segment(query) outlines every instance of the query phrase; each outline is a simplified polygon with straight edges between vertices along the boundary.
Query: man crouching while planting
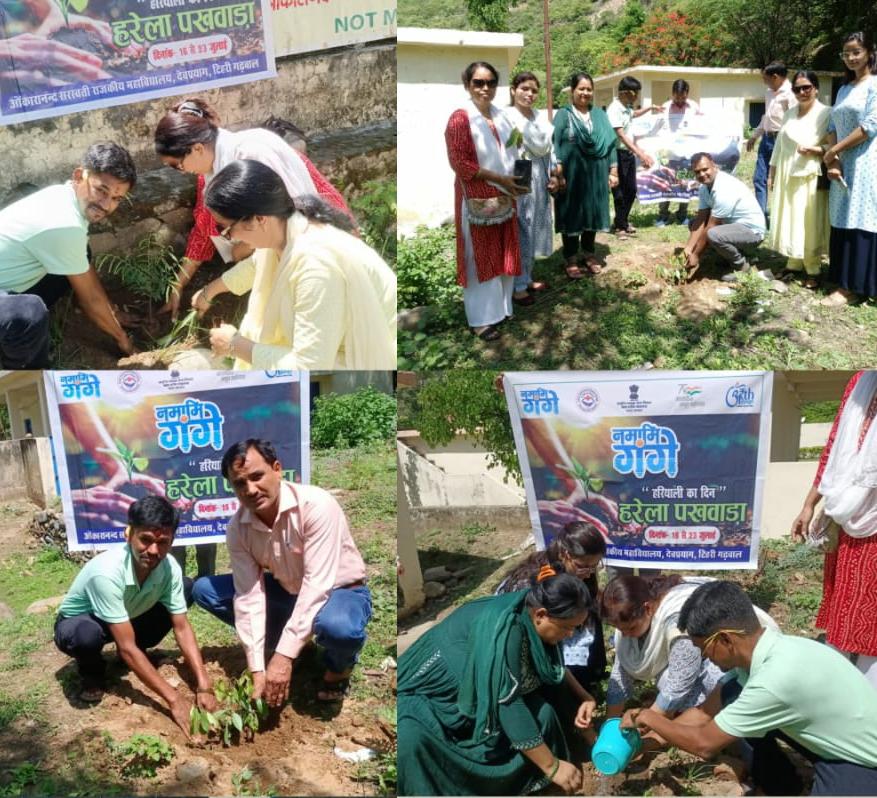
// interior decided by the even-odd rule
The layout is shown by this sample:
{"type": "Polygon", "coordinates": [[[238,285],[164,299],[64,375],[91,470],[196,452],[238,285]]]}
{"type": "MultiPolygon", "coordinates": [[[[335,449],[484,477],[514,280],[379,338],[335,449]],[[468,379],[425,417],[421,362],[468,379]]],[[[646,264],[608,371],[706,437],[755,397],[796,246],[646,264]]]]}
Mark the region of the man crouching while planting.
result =
{"type": "Polygon", "coordinates": [[[735,583],[718,581],[702,585],[687,599],[680,612],[678,625],[704,655],[727,673],[704,703],[671,720],[647,708],[627,711],[621,726],[653,731],[678,748],[707,759],[733,742],[739,743],[755,787],[770,795],[801,795],[801,779],[776,741],[782,740],[814,764],[814,779],[811,795],[877,796],[877,693],[863,674],[835,649],[816,641],[761,627],[747,594],[735,583]]]}
{"type": "Polygon", "coordinates": [[[260,439],[249,439],[229,447],[222,460],[222,471],[241,504],[229,522],[226,537],[233,574],[204,577],[194,582],[194,602],[234,627],[243,645],[254,682],[254,698],[263,697],[269,706],[282,707],[288,695],[294,662],[311,637],[324,649],[325,671],[316,696],[320,702],[341,701],[348,691],[350,673],[366,640],[365,628],[371,616],[371,597],[365,582],[365,565],[351,535],[343,510],[329,492],[312,485],[295,484],[282,480],[282,466],[271,443],[260,439]]]}
{"type": "Polygon", "coordinates": [[[127,544],[103,552],[87,563],[77,576],[59,608],[54,634],[55,645],[63,652],[75,658],[84,684],[80,699],[94,703],[102,698],[106,664],[100,652],[105,644],[115,642],[119,655],[144,684],[158,694],[168,706],[173,719],[189,738],[191,703],[161,676],[146,655],[146,649],[157,645],[172,628],[182,654],[197,679],[196,704],[207,711],[217,710],[217,702],[192,628],[186,613],[191,601],[192,580],[184,577],[176,560],[168,556],[179,521],[179,511],[163,498],[151,495],[134,502],[128,510],[127,544]]]}

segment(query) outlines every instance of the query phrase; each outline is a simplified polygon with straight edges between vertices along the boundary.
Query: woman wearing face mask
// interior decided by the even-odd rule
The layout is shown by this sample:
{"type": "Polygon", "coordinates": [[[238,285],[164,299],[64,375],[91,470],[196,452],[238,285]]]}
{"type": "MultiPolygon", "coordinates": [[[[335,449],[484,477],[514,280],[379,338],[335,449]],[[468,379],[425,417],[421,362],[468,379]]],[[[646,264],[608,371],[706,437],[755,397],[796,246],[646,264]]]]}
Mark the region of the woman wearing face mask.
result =
{"type": "Polygon", "coordinates": [[[830,109],[819,102],[817,95],[819,84],[817,75],[808,69],[796,73],[792,80],[792,90],[799,103],[786,112],[770,161],[768,189],[772,189],[770,209],[771,224],[766,242],[768,247],[789,257],[783,278],[789,278],[805,272],[807,276],[802,285],[810,289],[817,288],[822,256],[828,253],[829,228],[827,192],[818,188],[822,157],[825,152],[830,109]]]}
{"type": "MultiPolygon", "coordinates": [[[[400,657],[398,674],[399,792],[405,795],[523,795],[540,790],[552,783],[569,794],[582,786],[581,768],[569,761],[568,747],[555,709],[543,697],[541,687],[561,684],[565,675],[559,644],[587,620],[591,600],[581,581],[548,565],[541,569],[529,590],[478,599],[464,605],[424,634],[400,657]]],[[[595,703],[589,694],[579,707],[575,723],[582,728],[589,726],[595,703]]]]}
{"type": "Polygon", "coordinates": [[[828,148],[823,157],[831,182],[829,206],[831,224],[829,277],[839,288],[821,302],[828,306],[844,306],[855,296],[877,297],[877,51],[869,35],[856,31],[845,38],[841,54],[845,69],[845,84],[840,88],[831,111],[828,148]]]}
{"type": "MultiPolygon", "coordinates": [[[[635,682],[657,680],[658,694],[650,709],[666,716],[672,716],[680,711],[700,705],[715,688],[722,674],[718,667],[703,657],[691,640],[678,629],[677,623],[680,611],[687,598],[702,584],[712,580],[706,577],[655,576],[647,577],[627,575],[614,578],[608,583],[601,597],[601,617],[616,628],[615,637],[616,658],[610,674],[607,695],[607,717],[621,717],[627,700],[633,696],[635,682]]],[[[756,606],[755,611],[764,627],[777,628],[775,622],[756,606]]]]}
{"type": "MultiPolygon", "coordinates": [[[[233,132],[220,127],[219,114],[205,101],[198,98],[189,98],[170,109],[158,123],[155,134],[155,150],[166,166],[199,176],[194,218],[195,223],[177,281],[172,285],[169,301],[162,309],[176,316],[182,292],[204,261],[210,260],[216,251],[209,237],[218,235],[218,230],[203,204],[203,193],[215,174],[234,160],[252,159],[265,164],[281,177],[290,196],[316,195],[347,215],[355,225],[355,221],[342,196],[305,156],[273,131],[262,127],[233,132]]],[[[273,125],[283,125],[282,120],[271,119],[273,125]]]]}
{"type": "Polygon", "coordinates": [[[594,86],[591,76],[584,72],[573,75],[570,81],[571,103],[558,111],[554,121],[554,142],[555,156],[566,183],[566,190],[558,193],[555,199],[555,216],[556,230],[562,234],[566,274],[571,280],[581,279],[584,275],[579,266],[580,259],[590,274],[600,274],[602,267],[595,253],[595,242],[597,230],[609,230],[609,189],[618,186],[616,135],[604,110],[593,106],[594,86]]]}
{"type": "MultiPolygon", "coordinates": [[[[597,573],[606,550],[606,540],[593,524],[573,521],[551,540],[545,551],[533,553],[505,578],[497,590],[497,594],[525,589],[543,566],[550,563],[560,564],[567,573],[577,577],[583,582],[592,598],[598,595],[597,573]]],[[[589,693],[605,677],[606,659],[602,624],[596,612],[579,631],[562,643],[565,666],[574,679],[589,693]]]]}
{"type": "Polygon", "coordinates": [[[197,292],[192,299],[192,305],[202,316],[219,293],[230,291],[238,295],[250,292],[247,310],[239,331],[227,323],[211,330],[210,339],[214,355],[235,358],[236,369],[395,369],[396,276],[376,252],[350,233],[351,225],[347,216],[315,197],[290,197],[281,177],[259,161],[246,160],[230,163],[213,178],[206,192],[205,203],[225,238],[238,240],[254,247],[255,253],[197,292]]]}
{"type": "Polygon", "coordinates": [[[553,174],[552,143],[553,126],[545,112],[536,111],[534,105],[540,89],[539,79],[531,72],[521,72],[513,77],[510,89],[512,102],[505,112],[517,132],[517,157],[529,160],[532,165],[531,193],[518,198],[517,204],[521,257],[521,274],[515,278],[513,300],[522,305],[531,305],[536,301],[531,292],[537,292],[547,288],[546,283],[532,280],[532,271],[535,257],[549,257],[553,251],[553,232],[550,194],[558,189],[559,179],[553,174]]]}
{"type": "Polygon", "coordinates": [[[493,104],[499,79],[497,71],[488,63],[479,61],[469,65],[462,74],[463,85],[469,94],[469,101],[450,116],[445,133],[449,163],[455,174],[455,219],[457,250],[457,281],[462,286],[466,318],[472,333],[484,341],[493,341],[501,337],[497,325],[513,314],[512,298],[514,278],[520,274],[520,250],[514,198],[527,194],[529,190],[516,184],[514,177],[515,148],[509,144],[513,129],[505,113],[493,104]]]}

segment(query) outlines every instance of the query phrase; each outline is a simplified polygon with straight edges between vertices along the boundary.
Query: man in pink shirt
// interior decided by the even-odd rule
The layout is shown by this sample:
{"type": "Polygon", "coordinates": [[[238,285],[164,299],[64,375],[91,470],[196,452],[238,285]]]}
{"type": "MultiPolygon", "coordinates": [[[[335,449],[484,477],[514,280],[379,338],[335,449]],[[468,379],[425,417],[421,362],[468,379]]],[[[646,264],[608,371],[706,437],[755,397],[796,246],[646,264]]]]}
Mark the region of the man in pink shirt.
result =
{"type": "Polygon", "coordinates": [[[282,479],[282,467],[270,442],[252,438],[229,447],[222,460],[222,472],[241,503],[227,527],[227,541],[233,574],[198,578],[193,587],[194,602],[234,627],[243,645],[254,680],[254,697],[264,696],[269,706],[281,707],[287,698],[294,662],[311,637],[324,649],[325,674],[317,696],[320,701],[338,701],[346,695],[351,671],[366,640],[365,628],[371,616],[371,597],[365,582],[365,565],[352,538],[344,513],[337,501],[326,491],[314,486],[288,483],[282,479]]]}

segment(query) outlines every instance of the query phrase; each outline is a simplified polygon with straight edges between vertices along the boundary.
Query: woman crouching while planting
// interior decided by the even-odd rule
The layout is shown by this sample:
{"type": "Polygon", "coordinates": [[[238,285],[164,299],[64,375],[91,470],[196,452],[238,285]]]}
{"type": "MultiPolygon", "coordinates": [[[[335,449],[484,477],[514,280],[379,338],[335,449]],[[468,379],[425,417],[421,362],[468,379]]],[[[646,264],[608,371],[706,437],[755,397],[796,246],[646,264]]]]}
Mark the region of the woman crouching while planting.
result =
{"type": "MultiPolygon", "coordinates": [[[[624,711],[625,701],[633,697],[635,682],[657,681],[658,694],[650,709],[660,715],[671,717],[683,710],[702,704],[716,686],[723,672],[703,656],[688,636],[677,627],[681,607],[700,585],[715,580],[705,577],[656,576],[646,577],[627,575],[610,580],[601,596],[601,617],[616,628],[615,637],[616,658],[610,674],[607,695],[607,717],[621,717],[624,711]]],[[[777,629],[777,625],[766,613],[755,607],[761,626],[777,629]]]]}
{"type": "Polygon", "coordinates": [[[230,269],[192,296],[192,305],[202,316],[219,294],[230,291],[238,296],[250,291],[247,311],[239,330],[227,323],[212,330],[209,338],[214,355],[235,357],[234,369],[395,369],[396,280],[392,271],[376,252],[350,233],[352,225],[347,216],[315,196],[290,197],[282,179],[271,169],[258,161],[246,160],[230,163],[209,183],[204,202],[219,226],[223,237],[243,242],[255,248],[253,256],[230,269]]]}
{"type": "MultiPolygon", "coordinates": [[[[543,687],[560,685],[565,676],[560,642],[574,634],[587,619],[591,609],[590,595],[580,580],[547,564],[540,570],[530,589],[476,600],[461,607],[421,637],[400,657],[398,691],[399,740],[398,757],[400,795],[507,795],[531,793],[553,783],[569,794],[580,789],[583,781],[580,767],[568,761],[569,753],[557,713],[541,692],[543,687]]],[[[596,702],[587,694],[576,715],[576,726],[589,727],[596,702]]]]}

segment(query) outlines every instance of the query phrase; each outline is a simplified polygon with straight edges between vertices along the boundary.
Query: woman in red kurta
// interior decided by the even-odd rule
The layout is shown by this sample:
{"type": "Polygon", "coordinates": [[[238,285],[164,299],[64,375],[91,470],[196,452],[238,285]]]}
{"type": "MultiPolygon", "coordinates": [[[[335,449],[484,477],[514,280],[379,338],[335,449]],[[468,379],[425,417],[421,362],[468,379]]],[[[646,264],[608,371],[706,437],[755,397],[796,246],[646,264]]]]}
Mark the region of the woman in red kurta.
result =
{"type": "Polygon", "coordinates": [[[873,424],[877,411],[877,372],[858,372],[847,385],[827,443],[823,451],[814,483],[792,528],[793,539],[803,539],[807,534],[815,507],[821,497],[825,497],[825,514],[839,524],[836,546],[830,541],[825,559],[823,598],[815,623],[816,627],[826,629],[826,641],[846,655],[857,654],[857,666],[877,689],[877,470],[877,425],[873,424]]]}
{"type": "Polygon", "coordinates": [[[449,162],[455,173],[455,217],[457,252],[457,280],[464,290],[464,305],[468,322],[474,333],[484,340],[493,341],[500,336],[495,325],[512,315],[513,276],[520,274],[520,255],[517,220],[513,206],[510,215],[490,225],[470,225],[464,199],[478,199],[525,194],[529,190],[516,185],[513,175],[516,148],[506,146],[513,129],[501,110],[492,104],[498,86],[498,72],[486,62],[475,62],[467,67],[462,76],[464,86],[470,94],[471,102],[451,115],[445,133],[449,162]]]}

